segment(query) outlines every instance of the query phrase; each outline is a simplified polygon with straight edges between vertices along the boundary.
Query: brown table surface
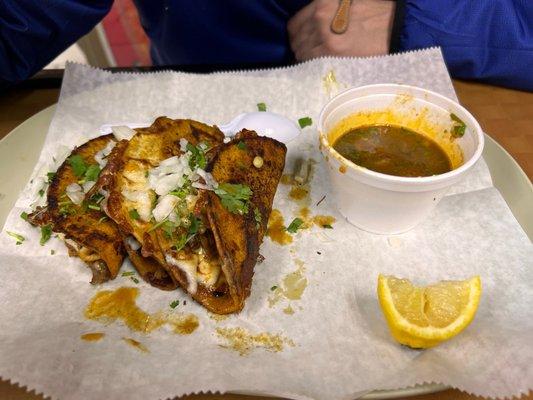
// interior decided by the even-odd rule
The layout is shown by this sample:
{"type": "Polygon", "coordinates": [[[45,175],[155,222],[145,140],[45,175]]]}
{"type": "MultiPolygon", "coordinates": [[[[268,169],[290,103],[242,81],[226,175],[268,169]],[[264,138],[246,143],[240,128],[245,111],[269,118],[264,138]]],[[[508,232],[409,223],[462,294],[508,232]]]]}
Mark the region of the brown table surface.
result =
{"type": "MultiPolygon", "coordinates": [[[[514,157],[531,180],[533,176],[533,93],[517,91],[483,84],[455,80],[454,85],[460,101],[478,120],[483,129],[509,152],[514,157]]],[[[29,117],[57,101],[60,89],[25,89],[11,89],[0,95],[0,138],[4,137],[10,131],[29,117]]],[[[13,386],[6,382],[0,382],[0,400],[35,400],[43,397],[29,394],[23,389],[13,386]]],[[[447,390],[442,392],[429,395],[409,397],[413,400],[465,400],[482,399],[456,390],[447,390]]],[[[257,397],[230,395],[198,395],[185,398],[189,399],[265,400],[265,397],[257,397]]],[[[522,396],[522,400],[533,400],[533,391],[526,396],[522,396]]]]}

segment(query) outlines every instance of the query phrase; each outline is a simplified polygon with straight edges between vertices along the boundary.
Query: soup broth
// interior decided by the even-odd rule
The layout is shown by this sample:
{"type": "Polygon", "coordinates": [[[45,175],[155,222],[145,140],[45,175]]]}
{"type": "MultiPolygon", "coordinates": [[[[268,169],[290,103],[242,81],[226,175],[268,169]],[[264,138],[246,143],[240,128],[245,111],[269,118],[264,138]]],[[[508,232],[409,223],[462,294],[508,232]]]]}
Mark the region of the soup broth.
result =
{"type": "Polygon", "coordinates": [[[358,127],[343,134],[333,143],[333,148],[344,157],[356,164],[374,171],[390,175],[409,177],[420,177],[441,174],[451,170],[451,161],[443,149],[433,140],[407,128],[385,125],[370,126],[358,127]]]}

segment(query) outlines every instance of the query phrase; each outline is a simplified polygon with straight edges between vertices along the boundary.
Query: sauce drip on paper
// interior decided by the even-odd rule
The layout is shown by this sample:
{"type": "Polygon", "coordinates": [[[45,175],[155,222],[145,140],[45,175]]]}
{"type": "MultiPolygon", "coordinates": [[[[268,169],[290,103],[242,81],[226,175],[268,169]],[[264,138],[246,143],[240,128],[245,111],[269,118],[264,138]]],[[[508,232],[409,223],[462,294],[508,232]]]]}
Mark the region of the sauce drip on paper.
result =
{"type": "Polygon", "coordinates": [[[98,292],[93,298],[85,310],[85,318],[93,320],[108,323],[118,320],[122,321],[130,330],[145,333],[149,333],[157,329],[168,323],[173,329],[174,333],[183,334],[191,334],[199,325],[198,318],[192,314],[170,315],[160,312],[149,314],[137,306],[136,301],[139,294],[139,288],[121,287],[114,291],[106,290],[98,292]]]}

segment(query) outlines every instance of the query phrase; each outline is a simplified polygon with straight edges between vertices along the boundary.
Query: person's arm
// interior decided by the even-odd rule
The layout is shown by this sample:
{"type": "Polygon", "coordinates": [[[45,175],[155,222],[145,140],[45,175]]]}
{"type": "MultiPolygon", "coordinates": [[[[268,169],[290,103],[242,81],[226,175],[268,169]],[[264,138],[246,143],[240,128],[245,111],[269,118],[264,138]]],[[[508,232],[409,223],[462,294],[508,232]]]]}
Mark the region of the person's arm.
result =
{"type": "Polygon", "coordinates": [[[83,35],[89,32],[108,12],[114,0],[1,0],[0,5],[0,87],[21,81],[31,76],[42,68],[83,35]]]}
{"type": "Polygon", "coordinates": [[[399,36],[392,39],[391,51],[403,51],[435,46],[440,46],[451,75],[456,78],[476,79],[496,84],[520,89],[533,90],[533,4],[531,0],[478,0],[474,1],[456,0],[441,1],[429,0],[398,0],[395,24],[399,36]]]}

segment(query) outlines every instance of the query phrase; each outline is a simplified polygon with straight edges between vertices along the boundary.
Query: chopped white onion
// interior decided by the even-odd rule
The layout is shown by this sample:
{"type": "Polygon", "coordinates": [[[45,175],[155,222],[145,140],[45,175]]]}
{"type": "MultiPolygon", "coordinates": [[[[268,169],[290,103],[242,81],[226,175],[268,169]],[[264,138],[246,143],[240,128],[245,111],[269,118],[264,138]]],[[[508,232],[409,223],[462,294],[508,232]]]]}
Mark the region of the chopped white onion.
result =
{"type": "Polygon", "coordinates": [[[79,205],[83,202],[84,198],[84,193],[81,186],[80,185],[76,183],[72,183],[66,187],[66,193],[68,197],[74,204],[79,205]]]}
{"type": "Polygon", "coordinates": [[[117,140],[130,140],[136,133],[136,131],[126,126],[115,126],[111,127],[113,134],[117,140]]]}
{"type": "Polygon", "coordinates": [[[89,192],[95,184],[97,182],[91,181],[85,181],[82,186],[84,194],[85,193],[89,192]]]}
{"type": "Polygon", "coordinates": [[[147,223],[151,217],[151,211],[152,205],[150,197],[148,193],[143,191],[135,191],[124,189],[121,194],[128,200],[135,203],[135,208],[139,214],[140,218],[147,223]]]}
{"type": "Polygon", "coordinates": [[[100,168],[104,168],[107,163],[106,157],[107,159],[107,157],[111,152],[116,144],[116,142],[112,140],[110,140],[106,146],[98,152],[96,153],[94,157],[95,161],[99,164],[100,168]]]}
{"type": "Polygon", "coordinates": [[[132,235],[128,235],[125,240],[127,245],[134,251],[138,251],[136,250],[140,249],[141,245],[132,235]]]}
{"type": "Polygon", "coordinates": [[[181,138],[179,142],[180,143],[180,147],[181,151],[185,153],[187,150],[187,146],[188,142],[185,138],[181,138]]]}
{"type": "Polygon", "coordinates": [[[152,210],[152,214],[156,222],[160,222],[167,218],[173,210],[177,203],[179,199],[175,196],[166,194],[168,195],[159,197],[156,207],[152,210]]]}

